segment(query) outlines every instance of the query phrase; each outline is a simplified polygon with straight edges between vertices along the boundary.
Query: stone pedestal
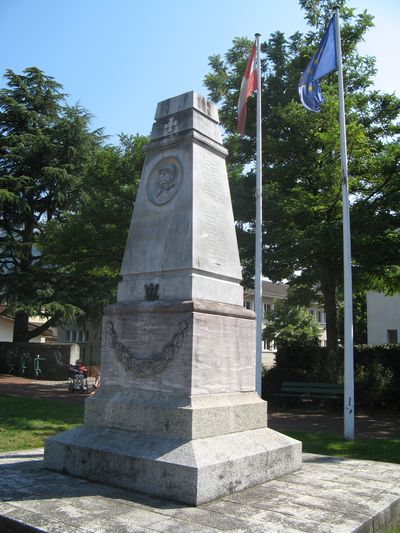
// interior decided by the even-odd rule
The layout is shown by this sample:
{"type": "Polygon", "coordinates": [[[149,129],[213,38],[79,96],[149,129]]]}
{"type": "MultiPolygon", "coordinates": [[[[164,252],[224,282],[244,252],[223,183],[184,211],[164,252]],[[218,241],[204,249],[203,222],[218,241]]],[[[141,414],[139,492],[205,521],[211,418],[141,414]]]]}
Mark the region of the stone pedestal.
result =
{"type": "Polygon", "coordinates": [[[45,450],[45,467],[78,476],[196,505],[301,468],[301,443],[267,428],[267,404],[255,393],[255,313],[243,308],[243,290],[240,284],[241,272],[225,164],[226,152],[222,146],[216,108],[196,93],[188,93],[159,104],[146,157],[121,272],[117,304],[106,307],[103,322],[102,357],[102,385],[96,395],[86,400],[84,426],[47,439],[45,450]]]}

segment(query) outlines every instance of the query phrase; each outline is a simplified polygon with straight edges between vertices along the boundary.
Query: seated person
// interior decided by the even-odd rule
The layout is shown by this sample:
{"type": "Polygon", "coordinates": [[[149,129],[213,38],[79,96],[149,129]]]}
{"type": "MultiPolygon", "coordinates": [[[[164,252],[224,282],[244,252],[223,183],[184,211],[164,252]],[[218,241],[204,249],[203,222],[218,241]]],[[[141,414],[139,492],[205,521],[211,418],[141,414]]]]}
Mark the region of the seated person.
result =
{"type": "Polygon", "coordinates": [[[75,365],[69,365],[69,377],[73,379],[78,383],[82,388],[87,377],[88,371],[87,367],[84,365],[80,359],[78,359],[75,363],[75,365]]]}
{"type": "Polygon", "coordinates": [[[76,362],[76,366],[80,374],[83,374],[84,378],[87,378],[88,372],[88,370],[86,366],[82,361],[78,360],[76,362]]]}

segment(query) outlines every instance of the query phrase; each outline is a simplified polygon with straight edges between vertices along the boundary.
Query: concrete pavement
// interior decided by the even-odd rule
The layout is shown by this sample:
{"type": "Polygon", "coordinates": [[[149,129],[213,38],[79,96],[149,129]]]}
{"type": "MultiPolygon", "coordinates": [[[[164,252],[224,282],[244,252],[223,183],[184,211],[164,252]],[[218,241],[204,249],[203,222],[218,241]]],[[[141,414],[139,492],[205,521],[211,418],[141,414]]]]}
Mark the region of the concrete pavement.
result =
{"type": "Polygon", "coordinates": [[[400,521],[400,465],[304,454],[302,470],[256,487],[250,488],[196,508],[170,502],[44,470],[42,461],[43,449],[32,450],[0,454],[0,532],[7,533],[14,531],[115,533],[161,532],[186,533],[215,533],[221,531],[271,533],[348,533],[384,533],[386,528],[400,521]]]}

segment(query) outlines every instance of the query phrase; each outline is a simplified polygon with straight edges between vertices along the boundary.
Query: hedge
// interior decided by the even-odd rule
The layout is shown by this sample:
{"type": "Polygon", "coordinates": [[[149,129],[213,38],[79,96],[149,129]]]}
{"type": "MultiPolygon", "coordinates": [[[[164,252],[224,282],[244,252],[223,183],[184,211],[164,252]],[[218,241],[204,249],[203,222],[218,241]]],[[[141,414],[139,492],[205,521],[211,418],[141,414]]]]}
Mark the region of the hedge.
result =
{"type": "MultiPolygon", "coordinates": [[[[371,408],[381,408],[385,407],[400,408],[400,344],[385,345],[358,345],[354,346],[355,394],[356,405],[371,408]]],[[[325,347],[292,347],[279,348],[277,355],[275,367],[264,373],[263,380],[263,398],[272,399],[274,394],[279,391],[282,381],[324,382],[331,383],[343,383],[343,348],[339,349],[337,354],[329,354],[325,347]]]]}

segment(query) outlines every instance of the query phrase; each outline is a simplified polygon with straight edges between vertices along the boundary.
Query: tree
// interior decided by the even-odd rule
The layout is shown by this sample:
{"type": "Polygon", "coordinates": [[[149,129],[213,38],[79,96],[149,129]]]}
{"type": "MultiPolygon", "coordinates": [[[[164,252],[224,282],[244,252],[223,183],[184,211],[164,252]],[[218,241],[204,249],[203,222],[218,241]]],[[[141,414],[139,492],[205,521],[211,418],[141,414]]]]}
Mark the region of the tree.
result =
{"type": "Polygon", "coordinates": [[[266,318],[266,324],[263,337],[270,342],[274,341],[278,350],[283,347],[288,348],[292,347],[299,348],[310,348],[319,346],[320,329],[313,318],[304,307],[297,305],[290,304],[287,300],[279,300],[275,302],[274,308],[268,311],[266,318]]]}
{"type": "Polygon", "coordinates": [[[140,178],[143,161],[143,146],[148,140],[146,136],[129,136],[121,134],[119,146],[98,147],[93,153],[85,171],[82,192],[78,200],[74,211],[65,211],[57,220],[53,220],[48,224],[45,238],[40,238],[39,246],[45,253],[48,262],[54,265],[74,282],[74,303],[87,315],[93,319],[102,315],[103,306],[109,303],[115,297],[120,268],[124,251],[135,198],[140,178]]]}
{"type": "Polygon", "coordinates": [[[15,318],[14,341],[27,341],[61,320],[72,320],[90,310],[98,309],[111,298],[111,285],[115,283],[124,245],[143,156],[141,150],[146,138],[121,136],[121,147],[104,146],[101,131],[90,132],[89,127],[91,118],[88,112],[76,106],[68,106],[57,82],[36,68],[27,68],[22,76],[8,70],[5,75],[9,87],[0,91],[0,210],[0,267],[2,274],[0,297],[15,318]],[[36,314],[46,319],[44,324],[32,331],[28,331],[28,317],[36,314]]]}
{"type": "Polygon", "coordinates": [[[5,74],[9,88],[0,90],[0,203],[1,211],[0,228],[2,285],[0,296],[14,316],[14,341],[27,341],[55,323],[63,315],[75,315],[79,310],[63,297],[56,297],[55,293],[63,290],[58,280],[54,278],[54,272],[45,266],[45,259],[39,252],[36,245],[39,235],[44,232],[48,222],[59,217],[62,211],[73,206],[79,194],[81,182],[81,173],[90,150],[100,142],[100,133],[89,133],[90,114],[78,107],[72,107],[65,104],[60,84],[36,68],[27,68],[21,76],[8,69],[5,74]],[[28,330],[29,315],[45,316],[49,319],[40,327],[33,331],[28,330]]]}
{"type": "MultiPolygon", "coordinates": [[[[310,289],[309,296],[318,299],[321,293],[326,313],[328,351],[336,351],[338,341],[337,300],[342,284],[342,228],[340,142],[338,118],[337,72],[330,73],[321,83],[326,100],[320,113],[310,113],[303,108],[298,99],[297,86],[301,73],[316,48],[336,3],[331,0],[300,0],[308,22],[315,30],[305,35],[297,33],[287,39],[281,32],[276,32],[262,45],[263,95],[263,192],[265,205],[263,222],[264,260],[263,273],[275,282],[287,278],[292,287],[296,285],[310,289]]],[[[399,216],[389,189],[398,186],[398,144],[399,126],[395,123],[400,111],[400,100],[393,95],[386,95],[370,89],[375,71],[374,58],[359,56],[357,46],[367,29],[372,26],[372,17],[365,12],[357,15],[342,0],[341,5],[343,55],[346,90],[347,133],[353,220],[359,212],[366,224],[356,222],[352,228],[355,284],[364,287],[371,282],[371,276],[379,277],[392,271],[399,261],[399,216]],[[376,255],[369,253],[371,234],[379,245],[376,255]]],[[[237,38],[223,60],[217,55],[210,58],[211,73],[206,76],[205,83],[213,100],[220,103],[220,117],[226,132],[225,142],[230,153],[229,165],[235,217],[237,221],[238,238],[248,277],[253,273],[254,201],[254,170],[247,167],[255,161],[255,98],[250,99],[248,107],[247,135],[241,139],[235,134],[238,91],[251,44],[249,40],[237,38]]]]}

